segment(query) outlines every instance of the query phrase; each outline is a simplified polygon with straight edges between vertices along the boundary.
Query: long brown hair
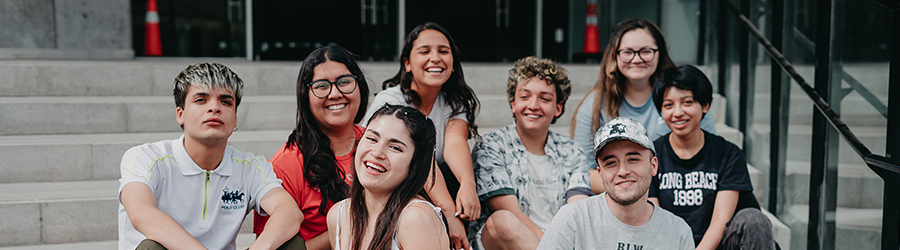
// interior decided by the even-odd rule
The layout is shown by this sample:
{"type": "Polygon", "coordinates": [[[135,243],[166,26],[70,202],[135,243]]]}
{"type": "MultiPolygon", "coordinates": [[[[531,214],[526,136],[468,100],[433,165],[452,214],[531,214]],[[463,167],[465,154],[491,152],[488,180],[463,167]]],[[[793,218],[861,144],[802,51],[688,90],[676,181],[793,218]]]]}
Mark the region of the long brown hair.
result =
{"type": "Polygon", "coordinates": [[[477,125],[475,123],[475,119],[479,110],[480,103],[472,89],[466,83],[461,62],[463,59],[463,55],[455,44],[454,40],[447,30],[435,23],[429,22],[415,27],[408,35],[403,46],[400,57],[400,68],[397,74],[393,77],[384,81],[382,85],[383,89],[399,85],[408,103],[413,104],[416,108],[421,107],[421,100],[417,92],[411,88],[411,83],[413,79],[412,75],[406,71],[405,64],[410,58],[413,47],[413,43],[417,40],[420,33],[426,30],[434,30],[443,34],[448,41],[453,59],[453,70],[449,79],[441,86],[441,90],[446,96],[448,102],[452,110],[450,117],[465,113],[468,123],[468,138],[473,138],[478,137],[477,125]]]}
{"type": "MultiPolygon", "coordinates": [[[[626,82],[625,76],[620,72],[618,68],[616,55],[622,36],[629,31],[640,29],[645,29],[649,31],[654,39],[658,47],[659,61],[655,70],[650,79],[651,88],[658,76],[666,69],[676,66],[669,56],[665,39],[659,28],[654,24],[648,20],[640,18],[636,18],[623,21],[615,26],[607,46],[602,57],[600,74],[596,83],[590,92],[594,94],[593,104],[591,108],[591,131],[596,131],[600,127],[602,119],[613,119],[618,117],[618,110],[621,106],[624,99],[624,86],[626,82]],[[609,117],[602,117],[601,107],[609,117]]],[[[574,134],[575,127],[577,116],[573,115],[570,130],[574,134]]],[[[576,110],[580,109],[586,98],[581,102],[576,110]]]]}
{"type": "MultiPolygon", "coordinates": [[[[377,215],[375,227],[368,250],[390,249],[393,238],[393,233],[399,224],[400,214],[405,206],[417,196],[427,201],[432,201],[424,189],[430,173],[432,181],[435,173],[432,165],[435,143],[435,129],[432,121],[415,108],[406,106],[385,104],[385,106],[378,108],[366,124],[370,124],[376,119],[386,116],[392,116],[402,121],[402,125],[405,126],[415,146],[413,156],[410,162],[407,176],[391,194],[381,213],[377,215]]],[[[365,201],[364,188],[360,183],[358,178],[354,178],[350,191],[350,202],[351,245],[351,249],[357,250],[361,248],[362,243],[369,216],[367,207],[365,201]]],[[[358,176],[356,169],[354,166],[354,176],[358,176]]],[[[358,161],[353,164],[363,164],[358,161]]],[[[429,185],[434,185],[433,181],[429,185]]],[[[340,242],[334,243],[340,245],[340,242]]]]}

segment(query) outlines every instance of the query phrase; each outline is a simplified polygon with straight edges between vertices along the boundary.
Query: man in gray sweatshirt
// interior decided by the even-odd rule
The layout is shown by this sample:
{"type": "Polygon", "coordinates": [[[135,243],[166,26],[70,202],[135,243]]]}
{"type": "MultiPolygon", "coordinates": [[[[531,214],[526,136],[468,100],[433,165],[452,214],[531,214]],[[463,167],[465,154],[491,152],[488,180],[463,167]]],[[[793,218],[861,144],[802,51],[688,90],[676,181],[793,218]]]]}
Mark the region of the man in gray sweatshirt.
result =
{"type": "Polygon", "coordinates": [[[690,227],[680,218],[648,201],[648,192],[652,178],[657,173],[657,162],[654,146],[641,123],[629,118],[619,117],[605,124],[596,133],[593,153],[606,192],[565,205],[560,209],[552,220],[537,249],[605,249],[628,250],[672,249],[695,249],[690,227]]]}

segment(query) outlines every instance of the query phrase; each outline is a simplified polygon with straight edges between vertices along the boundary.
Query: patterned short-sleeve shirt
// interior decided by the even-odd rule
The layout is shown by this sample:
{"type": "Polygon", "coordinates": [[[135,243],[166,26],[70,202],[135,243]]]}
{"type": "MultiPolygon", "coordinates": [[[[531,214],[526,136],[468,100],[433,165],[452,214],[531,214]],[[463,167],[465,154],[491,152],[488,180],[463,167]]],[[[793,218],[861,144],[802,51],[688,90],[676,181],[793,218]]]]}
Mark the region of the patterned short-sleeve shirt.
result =
{"type": "MultiPolygon", "coordinates": [[[[527,151],[517,132],[515,123],[483,136],[475,145],[473,150],[474,172],[476,183],[476,193],[482,201],[498,195],[515,195],[519,201],[519,206],[523,213],[530,216],[532,209],[532,204],[539,202],[550,202],[554,215],[566,202],[566,192],[572,190],[589,190],[590,186],[587,159],[580,146],[572,139],[557,133],[549,132],[544,150],[554,164],[547,169],[557,180],[548,184],[559,191],[554,199],[546,201],[536,200],[530,193],[531,180],[529,174],[527,151]]],[[[482,216],[474,223],[470,223],[470,232],[476,231],[484,225],[491,212],[487,207],[483,205],[482,216]]]]}

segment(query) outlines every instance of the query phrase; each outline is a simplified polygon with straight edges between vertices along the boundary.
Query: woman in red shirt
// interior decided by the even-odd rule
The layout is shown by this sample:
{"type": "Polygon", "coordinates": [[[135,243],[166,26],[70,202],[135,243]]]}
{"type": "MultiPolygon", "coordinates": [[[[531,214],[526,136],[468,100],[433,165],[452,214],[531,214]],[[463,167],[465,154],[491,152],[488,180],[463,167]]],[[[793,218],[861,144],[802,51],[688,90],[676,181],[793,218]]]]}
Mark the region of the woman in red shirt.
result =
{"type": "MultiPolygon", "coordinates": [[[[353,178],[352,161],[354,150],[365,129],[355,125],[362,119],[368,104],[369,88],[361,69],[351,53],[334,43],[311,52],[301,66],[297,82],[297,124],[285,145],[274,154],[270,161],[278,178],[282,180],[283,188],[293,196],[303,213],[299,235],[303,238],[308,249],[331,249],[330,243],[327,238],[326,214],[335,202],[347,198],[353,178]]],[[[255,214],[254,225],[254,233],[262,232],[268,217],[255,214]]]]}

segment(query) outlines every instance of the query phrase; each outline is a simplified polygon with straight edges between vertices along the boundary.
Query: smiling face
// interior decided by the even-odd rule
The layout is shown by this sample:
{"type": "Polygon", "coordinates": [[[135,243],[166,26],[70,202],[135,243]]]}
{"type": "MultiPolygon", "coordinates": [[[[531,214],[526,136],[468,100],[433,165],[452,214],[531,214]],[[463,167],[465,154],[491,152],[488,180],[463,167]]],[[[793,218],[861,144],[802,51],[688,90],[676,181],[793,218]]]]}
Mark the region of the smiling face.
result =
{"type": "Polygon", "coordinates": [[[204,89],[198,86],[190,85],[187,91],[184,108],[176,107],[176,119],[179,124],[183,125],[185,136],[185,140],[189,140],[208,145],[215,145],[223,143],[227,143],[227,140],[233,132],[237,122],[235,99],[232,92],[222,88],[204,89]]]}
{"type": "MultiPolygon", "coordinates": [[[[652,60],[645,61],[635,55],[632,60],[628,62],[631,58],[624,59],[617,55],[616,57],[618,70],[630,81],[644,81],[649,80],[652,75],[655,71],[659,60],[659,52],[654,52],[652,60]]],[[[620,40],[618,51],[627,51],[631,50],[635,51],[639,51],[643,49],[659,49],[656,42],[651,33],[647,29],[639,28],[627,32],[623,34],[620,40]]]]}
{"type": "Polygon", "coordinates": [[[414,90],[425,88],[440,88],[450,77],[453,71],[453,66],[454,60],[448,39],[438,30],[427,29],[419,33],[418,37],[413,43],[409,58],[404,61],[404,65],[407,72],[412,74],[413,78],[411,86],[414,90]]]}
{"type": "Polygon", "coordinates": [[[668,87],[665,92],[661,106],[661,116],[665,121],[667,126],[672,130],[672,134],[681,137],[686,138],[697,135],[697,133],[701,133],[700,124],[702,118],[709,108],[709,104],[703,105],[694,100],[694,96],[692,91],[682,90],[675,87],[668,87]]]}
{"type": "Polygon", "coordinates": [[[540,79],[537,77],[533,77],[524,81],[520,82],[516,87],[515,95],[511,104],[511,108],[516,120],[516,124],[517,130],[521,133],[525,133],[546,134],[554,118],[561,115],[562,108],[562,104],[557,103],[556,90],[555,86],[547,84],[545,80],[540,79]]]}
{"type": "MultiPolygon", "coordinates": [[[[355,118],[360,107],[361,99],[359,88],[348,94],[342,93],[335,84],[330,84],[331,92],[327,97],[321,98],[316,97],[311,89],[307,94],[309,95],[310,107],[311,112],[315,118],[316,122],[323,131],[331,131],[352,128],[355,118]]],[[[333,82],[342,77],[352,75],[346,65],[333,61],[326,61],[314,67],[312,82],[323,80],[333,82]]]]}
{"type": "Polygon", "coordinates": [[[410,164],[414,154],[415,146],[403,122],[392,115],[383,115],[370,121],[362,139],[358,144],[354,162],[358,181],[369,192],[389,193],[396,189],[403,180],[408,176],[410,164]]]}
{"type": "Polygon", "coordinates": [[[652,177],[656,175],[657,171],[657,160],[650,150],[636,143],[625,139],[610,142],[604,146],[598,154],[597,161],[599,165],[598,169],[602,179],[603,185],[609,198],[615,202],[623,206],[628,206],[642,200],[646,200],[652,177]]]}

